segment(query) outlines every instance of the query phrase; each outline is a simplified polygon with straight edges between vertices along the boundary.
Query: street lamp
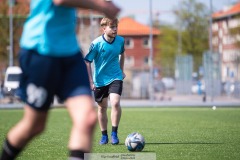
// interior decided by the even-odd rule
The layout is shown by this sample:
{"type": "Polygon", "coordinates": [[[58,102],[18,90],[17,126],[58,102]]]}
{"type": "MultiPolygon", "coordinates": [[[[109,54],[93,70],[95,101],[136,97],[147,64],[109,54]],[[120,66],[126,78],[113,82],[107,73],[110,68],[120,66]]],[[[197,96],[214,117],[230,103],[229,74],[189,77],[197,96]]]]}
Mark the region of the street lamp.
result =
{"type": "Polygon", "coordinates": [[[150,80],[149,93],[150,99],[152,102],[153,98],[153,91],[154,93],[153,86],[153,32],[152,34],[153,27],[152,12],[152,0],[149,0],[149,10],[150,14],[149,12],[150,18],[150,27],[149,42],[150,46],[149,55],[149,60],[150,76],[150,80]]]}
{"type": "MultiPolygon", "coordinates": [[[[211,64],[213,64],[213,52],[212,39],[212,9],[213,11],[212,6],[212,0],[208,1],[210,2],[210,22],[209,27],[210,25],[209,29],[210,27],[209,32],[209,45],[211,60],[211,64]]],[[[212,73],[210,77],[211,89],[211,100],[213,103],[214,97],[214,86],[213,77],[212,73]]],[[[213,71],[213,65],[211,67],[211,71],[213,71]]]]}
{"type": "Polygon", "coordinates": [[[213,52],[212,41],[212,9],[213,11],[212,7],[213,9],[212,4],[212,0],[210,0],[210,22],[209,27],[210,25],[209,34],[209,44],[210,52],[212,53],[213,52]]]}
{"type": "Polygon", "coordinates": [[[13,66],[13,7],[15,3],[15,0],[10,0],[8,1],[9,3],[9,66],[13,66]]]}

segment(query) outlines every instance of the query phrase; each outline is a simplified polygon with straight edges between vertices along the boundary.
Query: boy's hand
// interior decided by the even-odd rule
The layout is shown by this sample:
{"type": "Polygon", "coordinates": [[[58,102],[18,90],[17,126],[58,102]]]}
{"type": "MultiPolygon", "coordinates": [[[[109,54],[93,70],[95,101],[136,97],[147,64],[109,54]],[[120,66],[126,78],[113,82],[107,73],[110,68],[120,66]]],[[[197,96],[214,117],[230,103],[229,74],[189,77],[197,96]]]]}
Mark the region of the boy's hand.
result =
{"type": "Polygon", "coordinates": [[[126,75],[123,71],[122,73],[123,77],[124,80],[126,76],[126,75]]]}

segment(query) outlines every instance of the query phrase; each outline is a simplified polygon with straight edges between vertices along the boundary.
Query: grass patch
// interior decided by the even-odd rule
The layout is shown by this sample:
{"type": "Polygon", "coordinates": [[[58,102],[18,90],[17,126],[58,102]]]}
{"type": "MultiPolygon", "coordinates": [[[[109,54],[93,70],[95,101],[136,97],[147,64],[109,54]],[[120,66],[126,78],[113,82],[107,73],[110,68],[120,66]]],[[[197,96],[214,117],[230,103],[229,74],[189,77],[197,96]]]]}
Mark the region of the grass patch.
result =
{"type": "MultiPolygon", "coordinates": [[[[231,160],[240,158],[240,108],[219,108],[214,111],[209,108],[123,108],[123,112],[119,130],[120,145],[114,145],[109,144],[102,146],[98,145],[101,134],[98,126],[96,127],[93,146],[93,153],[129,153],[124,144],[125,138],[132,132],[139,132],[145,137],[146,143],[145,147],[142,153],[156,153],[157,160],[182,159],[182,160],[195,159],[214,160],[223,159],[227,159],[231,160]]],[[[63,160],[67,159],[68,152],[67,147],[68,139],[71,126],[71,121],[66,110],[64,109],[52,109],[50,113],[47,127],[44,133],[29,144],[19,157],[18,160],[50,160],[54,159],[63,160]]],[[[21,117],[23,113],[23,110],[0,110],[0,143],[2,143],[8,131],[21,117]]],[[[109,123],[108,129],[110,132],[111,128],[109,123]]],[[[110,115],[110,107],[108,113],[110,115]]]]}

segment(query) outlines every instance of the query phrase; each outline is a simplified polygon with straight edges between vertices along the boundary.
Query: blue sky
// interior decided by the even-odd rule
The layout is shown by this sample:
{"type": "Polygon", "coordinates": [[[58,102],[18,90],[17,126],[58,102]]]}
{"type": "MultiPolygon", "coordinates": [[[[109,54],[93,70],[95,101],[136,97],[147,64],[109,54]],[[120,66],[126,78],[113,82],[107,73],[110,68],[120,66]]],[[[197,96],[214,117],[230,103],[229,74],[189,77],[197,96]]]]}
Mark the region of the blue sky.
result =
{"type": "MultiPolygon", "coordinates": [[[[114,3],[119,6],[122,10],[120,14],[120,17],[132,15],[137,21],[144,24],[148,24],[150,22],[148,21],[149,15],[149,0],[113,0],[114,3]]],[[[161,22],[174,23],[175,21],[172,11],[175,7],[176,9],[178,5],[182,0],[152,0],[153,17],[154,15],[155,19],[158,12],[158,18],[161,24],[161,22]]],[[[222,9],[226,6],[238,0],[212,0],[213,7],[213,11],[217,11],[222,9]]],[[[196,0],[196,1],[204,3],[206,6],[210,8],[210,0],[196,0]]]]}

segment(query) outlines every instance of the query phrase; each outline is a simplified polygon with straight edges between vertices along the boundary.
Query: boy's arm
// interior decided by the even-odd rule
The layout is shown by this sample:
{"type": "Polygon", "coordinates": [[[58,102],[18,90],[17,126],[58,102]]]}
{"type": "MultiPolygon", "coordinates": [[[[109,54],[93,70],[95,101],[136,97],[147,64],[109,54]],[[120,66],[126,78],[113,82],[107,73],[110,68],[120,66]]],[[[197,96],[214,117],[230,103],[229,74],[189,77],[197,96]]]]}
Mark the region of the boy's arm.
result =
{"type": "Polygon", "coordinates": [[[90,84],[91,89],[94,90],[95,90],[95,86],[93,82],[92,72],[91,63],[90,62],[85,60],[86,65],[89,78],[90,84]]]}
{"type": "Polygon", "coordinates": [[[125,54],[123,52],[120,56],[120,67],[122,70],[123,71],[124,70],[124,66],[125,54]]]}
{"type": "Polygon", "coordinates": [[[126,75],[125,76],[124,69],[124,65],[125,57],[125,53],[122,53],[120,56],[120,67],[122,71],[123,75],[123,79],[124,79],[126,75]]]}
{"type": "Polygon", "coordinates": [[[55,5],[60,5],[72,7],[76,7],[80,8],[91,9],[104,13],[107,17],[111,18],[115,18],[120,10],[119,8],[114,5],[111,1],[99,0],[53,0],[53,1],[55,5]]]}

